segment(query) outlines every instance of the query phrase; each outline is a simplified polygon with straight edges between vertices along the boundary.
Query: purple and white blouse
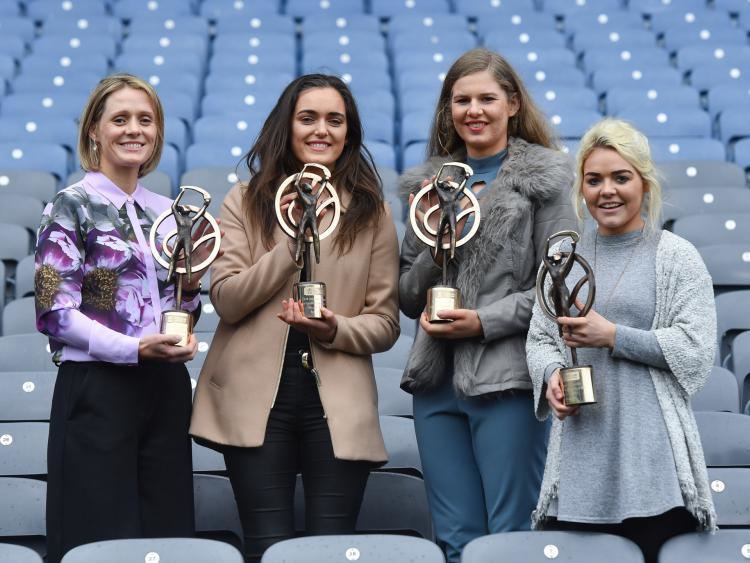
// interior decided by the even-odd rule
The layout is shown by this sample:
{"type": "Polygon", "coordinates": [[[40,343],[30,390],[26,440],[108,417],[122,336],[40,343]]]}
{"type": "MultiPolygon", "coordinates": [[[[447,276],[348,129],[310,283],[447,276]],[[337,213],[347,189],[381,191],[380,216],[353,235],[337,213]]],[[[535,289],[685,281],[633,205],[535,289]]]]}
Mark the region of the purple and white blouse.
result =
{"type": "MultiPolygon", "coordinates": [[[[132,195],[126,194],[102,173],[87,173],[81,181],[62,190],[45,208],[37,238],[35,265],[36,324],[39,331],[49,336],[53,359],[58,363],[64,361],[103,361],[121,364],[138,364],[139,337],[159,332],[161,312],[175,307],[175,285],[165,281],[167,271],[155,262],[149,246],[149,233],[156,218],[171,206],[171,200],[148,190],[139,183],[132,195]]],[[[193,312],[201,305],[199,296],[183,301],[182,308],[193,312]]],[[[156,244],[161,246],[163,234],[175,226],[166,221],[160,226],[156,244]]]]}

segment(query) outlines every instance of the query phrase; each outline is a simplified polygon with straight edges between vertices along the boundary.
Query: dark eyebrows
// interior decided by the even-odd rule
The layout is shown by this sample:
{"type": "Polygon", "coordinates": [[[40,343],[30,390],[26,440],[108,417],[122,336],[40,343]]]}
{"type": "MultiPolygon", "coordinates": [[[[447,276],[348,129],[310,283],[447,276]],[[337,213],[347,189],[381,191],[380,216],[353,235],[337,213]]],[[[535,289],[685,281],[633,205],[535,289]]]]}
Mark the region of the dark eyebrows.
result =
{"type": "MultiPolygon", "coordinates": [[[[629,174],[633,175],[633,171],[626,169],[622,169],[620,170],[616,170],[611,172],[611,175],[629,174]]],[[[599,172],[595,171],[587,171],[589,172],[584,172],[584,176],[602,176],[603,174],[599,172]]]]}
{"type": "MultiPolygon", "coordinates": [[[[300,116],[307,115],[316,116],[319,114],[315,110],[307,109],[303,109],[299,111],[298,110],[297,115],[300,116]]],[[[327,115],[328,119],[333,117],[343,119],[345,118],[345,115],[339,112],[329,112],[327,115]]]]}

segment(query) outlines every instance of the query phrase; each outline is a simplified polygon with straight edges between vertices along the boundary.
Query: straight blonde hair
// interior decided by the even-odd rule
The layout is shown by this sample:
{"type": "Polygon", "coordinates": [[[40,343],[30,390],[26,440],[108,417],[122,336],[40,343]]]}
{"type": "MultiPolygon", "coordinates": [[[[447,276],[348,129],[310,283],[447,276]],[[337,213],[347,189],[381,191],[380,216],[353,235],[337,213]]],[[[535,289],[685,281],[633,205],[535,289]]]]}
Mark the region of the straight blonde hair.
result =
{"type": "Polygon", "coordinates": [[[573,207],[579,220],[583,220],[585,204],[582,193],[584,168],[585,162],[595,149],[605,148],[614,150],[635,169],[643,181],[644,193],[641,212],[648,230],[657,230],[661,225],[662,190],[657,171],[651,155],[649,143],[646,136],[628,122],[619,119],[605,118],[592,126],[584,135],[581,141],[576,160],[576,178],[572,192],[573,207]]]}
{"type": "Polygon", "coordinates": [[[164,113],[159,97],[151,85],[142,79],[130,74],[118,73],[106,77],[99,82],[90,95],[80,118],[78,137],[78,150],[79,158],[82,169],[88,172],[100,171],[99,153],[89,134],[102,117],[107,99],[111,94],[127,87],[138,90],[144,91],[150,100],[154,111],[154,122],[156,126],[156,137],[153,151],[147,161],[140,166],[138,176],[142,177],[154,170],[159,163],[162,151],[164,138],[164,113]]]}

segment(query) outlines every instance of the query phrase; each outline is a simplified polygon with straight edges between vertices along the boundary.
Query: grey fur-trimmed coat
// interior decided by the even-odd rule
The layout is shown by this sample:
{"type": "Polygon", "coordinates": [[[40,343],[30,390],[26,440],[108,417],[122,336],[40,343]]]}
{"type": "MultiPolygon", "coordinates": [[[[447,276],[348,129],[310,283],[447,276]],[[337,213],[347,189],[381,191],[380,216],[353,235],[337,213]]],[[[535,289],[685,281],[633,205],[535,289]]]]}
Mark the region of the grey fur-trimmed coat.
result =
{"type": "MultiPolygon", "coordinates": [[[[436,388],[445,378],[452,377],[454,387],[459,396],[474,396],[511,389],[532,389],[525,356],[525,342],[534,302],[535,277],[547,239],[554,232],[575,227],[575,218],[568,197],[573,178],[571,164],[564,153],[511,137],[508,143],[508,152],[497,178],[485,190],[480,198],[481,222],[475,238],[456,250],[456,266],[451,273],[451,282],[461,290],[465,309],[476,309],[482,324],[483,337],[447,341],[430,337],[420,327],[415,338],[401,385],[408,392],[417,392],[436,388]]],[[[409,317],[417,319],[425,307],[427,289],[440,283],[442,270],[433,260],[430,249],[418,239],[411,227],[407,225],[407,232],[402,246],[399,287],[401,309],[409,317]]],[[[404,173],[399,182],[404,193],[413,193],[419,190],[424,179],[432,177],[443,163],[453,160],[465,161],[465,155],[454,155],[454,158],[438,157],[404,173]]]]}
{"type": "MultiPolygon", "coordinates": [[[[670,370],[649,368],[671,445],[680,489],[686,508],[697,520],[701,530],[716,530],[716,517],[699,433],[690,403],[690,397],[702,387],[710,373],[714,357],[716,340],[716,317],[712,281],[700,255],[692,244],[668,231],[663,231],[657,248],[656,259],[656,306],[652,327],[670,370]]],[[[534,386],[534,399],[537,418],[543,420],[551,414],[545,397],[544,373],[549,364],[566,364],[565,347],[554,323],[545,316],[538,306],[535,306],[527,343],[528,361],[534,386]]],[[[532,516],[532,528],[543,528],[548,516],[548,510],[559,489],[563,421],[554,418],[548,445],[546,466],[537,507],[532,516]]]]}

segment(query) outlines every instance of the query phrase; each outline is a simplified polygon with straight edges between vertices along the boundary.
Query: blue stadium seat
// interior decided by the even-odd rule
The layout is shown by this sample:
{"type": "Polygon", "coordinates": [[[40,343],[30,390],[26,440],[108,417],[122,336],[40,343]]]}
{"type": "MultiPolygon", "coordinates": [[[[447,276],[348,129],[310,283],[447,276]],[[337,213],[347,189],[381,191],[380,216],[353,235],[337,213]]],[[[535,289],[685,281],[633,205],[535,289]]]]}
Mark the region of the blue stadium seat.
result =
{"type": "Polygon", "coordinates": [[[23,39],[20,35],[9,35],[4,36],[2,44],[0,44],[0,54],[11,56],[15,61],[19,61],[26,53],[27,45],[27,41],[23,39]]]}
{"type": "Polygon", "coordinates": [[[577,62],[576,54],[572,51],[567,49],[544,49],[522,48],[510,48],[502,51],[502,56],[516,68],[523,65],[530,66],[538,65],[541,68],[546,68],[557,65],[575,66],[577,62]]]}
{"type": "Polygon", "coordinates": [[[59,74],[55,72],[47,74],[25,73],[21,72],[11,83],[13,93],[23,93],[48,94],[54,97],[72,95],[85,98],[96,85],[102,76],[96,73],[73,73],[59,74]]]}
{"type": "Polygon", "coordinates": [[[416,13],[433,15],[438,14],[444,14],[450,12],[450,7],[447,0],[370,0],[370,5],[371,13],[380,17],[391,17],[402,14],[416,13]]]}
{"type": "Polygon", "coordinates": [[[588,88],[562,87],[550,87],[543,85],[529,84],[528,87],[535,102],[541,109],[550,115],[568,109],[586,110],[597,111],[599,104],[598,98],[594,91],[588,88]]]}
{"type": "Polygon", "coordinates": [[[436,106],[440,90],[440,84],[431,90],[422,88],[416,88],[410,87],[401,91],[399,100],[400,106],[400,112],[402,116],[412,113],[424,113],[426,109],[432,111],[436,106]]]}
{"type": "MultiPolygon", "coordinates": [[[[2,312],[2,336],[25,334],[32,334],[37,333],[35,313],[35,300],[32,295],[31,297],[19,298],[7,302],[2,312]]],[[[38,218],[41,219],[41,209],[38,218]]],[[[39,228],[37,224],[34,228],[39,228]]]]}
{"type": "MultiPolygon", "coordinates": [[[[663,11],[669,11],[673,10],[676,3],[672,0],[629,0],[629,9],[632,11],[638,11],[645,14],[653,15],[663,11]]],[[[679,9],[685,11],[689,10],[694,11],[706,10],[706,4],[705,0],[679,0],[679,9]]]]}
{"type": "Polygon", "coordinates": [[[734,144],[733,149],[734,156],[733,161],[745,169],[750,169],[750,139],[742,139],[734,144]]]}
{"type": "Polygon", "coordinates": [[[310,31],[315,32],[350,33],[362,31],[365,32],[380,32],[380,22],[378,18],[370,14],[355,14],[337,15],[333,18],[330,14],[312,13],[304,18],[302,24],[305,34],[310,31]]]}
{"type": "MultiPolygon", "coordinates": [[[[413,417],[413,408],[411,396],[400,388],[400,383],[403,371],[393,368],[388,368],[380,367],[375,369],[375,373],[376,385],[378,393],[378,414],[383,415],[413,417]]],[[[402,330],[411,328],[411,333],[414,332],[415,319],[401,318],[401,324],[402,330]]]]}
{"type": "Polygon", "coordinates": [[[692,28],[673,28],[666,31],[663,35],[663,41],[666,49],[671,52],[676,51],[685,46],[702,43],[709,44],[735,44],[742,45],[747,43],[747,33],[743,30],[731,27],[721,25],[717,26],[692,28]]]}
{"type": "Polygon", "coordinates": [[[17,170],[38,170],[50,172],[60,180],[68,176],[70,155],[65,148],[57,144],[34,142],[21,142],[16,141],[0,143],[0,169],[17,170]]]}
{"type": "MultiPolygon", "coordinates": [[[[714,287],[718,290],[737,289],[750,289],[750,243],[740,243],[705,245],[698,248],[711,275],[714,287]]],[[[744,209],[745,213],[750,213],[750,206],[745,198],[743,198],[744,209]]]]}
{"type": "MultiPolygon", "coordinates": [[[[34,254],[30,254],[21,260],[16,266],[15,279],[15,298],[34,297],[35,258],[34,254]]],[[[3,412],[7,407],[3,407],[3,412]]],[[[39,227],[36,225],[35,230],[39,227]]],[[[27,195],[25,194],[17,194],[20,195],[27,195]]]]}
{"type": "MultiPolygon", "coordinates": [[[[359,92],[354,96],[360,113],[369,112],[380,112],[391,116],[395,115],[395,100],[392,93],[386,90],[378,90],[369,92],[359,92]]],[[[402,102],[403,104],[403,95],[402,102]]]]}
{"type": "MultiPolygon", "coordinates": [[[[2,18],[0,18],[0,32],[2,32],[3,36],[17,36],[21,38],[26,42],[31,42],[35,35],[35,24],[31,19],[4,14],[2,18]]],[[[0,6],[7,7],[9,4],[2,3],[0,6]]]]}
{"type": "Polygon", "coordinates": [[[243,91],[249,93],[278,96],[294,77],[293,73],[269,72],[262,72],[258,73],[248,72],[244,74],[238,73],[229,69],[224,71],[220,70],[210,72],[206,78],[205,83],[206,93],[233,91],[243,91]]]}
{"type": "Polygon", "coordinates": [[[709,112],[712,116],[716,116],[726,108],[735,107],[745,107],[750,101],[750,81],[746,84],[737,83],[729,84],[721,84],[710,88],[707,94],[708,108],[709,112]]]}
{"type": "Polygon", "coordinates": [[[381,90],[379,89],[391,90],[392,85],[389,73],[372,72],[365,69],[351,69],[339,75],[355,94],[360,91],[381,90]]]}
{"type": "Polygon", "coordinates": [[[186,53],[176,52],[167,54],[131,53],[122,53],[116,60],[114,64],[115,70],[134,74],[140,76],[158,75],[164,73],[179,72],[192,74],[199,77],[203,74],[206,60],[197,58],[193,53],[186,53]]]}
{"type": "Polygon", "coordinates": [[[345,52],[337,54],[324,50],[315,50],[302,53],[302,69],[304,73],[320,72],[342,74],[351,70],[365,70],[369,72],[388,73],[389,63],[384,50],[375,50],[356,52],[345,52]]]}
{"type": "Polygon", "coordinates": [[[141,17],[160,17],[164,18],[194,15],[191,4],[181,0],[129,0],[123,1],[121,0],[114,3],[112,7],[113,15],[122,19],[128,20],[141,17]]]}
{"type": "Polygon", "coordinates": [[[207,94],[201,101],[201,113],[203,116],[216,115],[236,115],[243,116],[247,119],[265,118],[277,101],[277,97],[247,93],[244,91],[228,91],[224,92],[207,94]]]}
{"type": "Polygon", "coordinates": [[[36,536],[45,536],[46,532],[45,519],[46,482],[35,479],[5,477],[0,479],[0,529],[4,538],[10,539],[10,536],[17,536],[16,541],[21,537],[36,536]]]}
{"type": "Polygon", "coordinates": [[[615,15],[622,7],[620,0],[543,0],[541,3],[545,12],[549,12],[557,15],[564,16],[571,19],[581,13],[595,13],[599,14],[604,13],[615,15]]]}
{"type": "Polygon", "coordinates": [[[3,4],[0,8],[0,15],[4,20],[6,17],[11,18],[18,18],[21,14],[21,4],[18,2],[8,2],[3,4]]]}
{"type": "Polygon", "coordinates": [[[35,550],[31,548],[8,543],[0,544],[0,560],[18,563],[43,563],[43,560],[35,550]]]}
{"type": "Polygon", "coordinates": [[[403,33],[412,33],[420,35],[426,33],[438,35],[446,34],[459,33],[465,31],[469,31],[468,23],[466,17],[459,14],[437,13],[428,15],[417,13],[401,13],[393,16],[388,23],[388,34],[392,36],[403,33]]]}
{"type": "MultiPolygon", "coordinates": [[[[669,224],[679,218],[691,215],[739,212],[750,213],[750,190],[743,187],[727,187],[719,185],[713,186],[709,184],[705,187],[699,188],[682,187],[665,191],[662,215],[663,221],[669,228],[669,224]]],[[[750,269],[750,263],[746,265],[750,269]]]]}
{"type": "Polygon", "coordinates": [[[629,106],[618,113],[619,117],[631,122],[649,137],[711,137],[711,122],[708,114],[701,109],[695,108],[676,107],[666,111],[657,110],[647,107],[641,107],[629,106]]]}
{"type": "Polygon", "coordinates": [[[650,140],[650,145],[653,158],[658,162],[662,161],[679,160],[713,160],[724,161],[726,157],[726,153],[724,145],[716,139],[675,137],[671,138],[655,138],[650,140]]]}
{"type": "Polygon", "coordinates": [[[361,111],[360,115],[363,127],[364,138],[369,141],[379,141],[390,145],[394,144],[395,129],[393,115],[384,113],[377,111],[361,111]]]}
{"type": "Polygon", "coordinates": [[[726,143],[728,143],[744,137],[750,137],[750,108],[746,105],[741,107],[733,106],[725,109],[720,113],[718,122],[720,139],[726,143]]]}
{"type": "Polygon", "coordinates": [[[0,120],[0,142],[12,142],[16,141],[27,143],[42,142],[63,145],[73,151],[77,141],[77,125],[73,119],[62,117],[51,117],[40,119],[17,117],[10,115],[4,115],[0,120]]]}
{"type": "Polygon", "coordinates": [[[50,173],[38,171],[21,171],[5,170],[0,167],[0,188],[5,193],[15,193],[32,196],[44,202],[48,202],[57,194],[58,180],[50,173]]]}
{"type": "Polygon", "coordinates": [[[315,14],[323,14],[329,17],[351,14],[359,14],[364,13],[364,0],[287,0],[285,8],[285,13],[296,18],[303,18],[315,14]]]}
{"type": "Polygon", "coordinates": [[[117,50],[117,41],[111,35],[103,34],[95,34],[91,33],[80,37],[60,35],[41,35],[31,46],[32,51],[37,54],[42,54],[48,58],[64,56],[74,57],[81,53],[99,53],[104,55],[109,61],[113,60],[117,50]]]}
{"type": "Polygon", "coordinates": [[[261,54],[238,52],[232,53],[218,53],[211,57],[209,64],[210,72],[226,72],[233,71],[237,73],[264,73],[279,72],[287,74],[296,72],[296,60],[293,52],[268,52],[261,54]]]}
{"type": "MultiPolygon", "coordinates": [[[[746,330],[737,334],[731,344],[731,360],[732,368],[736,378],[740,393],[740,412],[748,413],[748,403],[750,399],[750,367],[750,330],[746,330]]],[[[747,297],[748,293],[747,290],[732,292],[736,293],[738,298],[747,297]]],[[[728,306],[732,306],[732,301],[730,298],[728,306]]],[[[744,305],[739,308],[744,311],[744,305]]],[[[740,325],[743,323],[736,323],[740,325]]]]}
{"type": "Polygon", "coordinates": [[[535,11],[534,0],[454,0],[456,12],[462,14],[472,17],[476,17],[480,20],[485,17],[493,15],[509,13],[523,17],[535,11]]]}
{"type": "Polygon", "coordinates": [[[15,75],[16,71],[16,63],[14,59],[11,55],[4,54],[0,54],[0,80],[9,80],[15,75]]]}
{"type": "Polygon", "coordinates": [[[745,61],[750,60],[750,47],[745,45],[739,45],[725,44],[713,45],[699,44],[697,45],[688,45],[679,49],[676,55],[676,59],[678,67],[684,70],[690,70],[699,65],[718,63],[734,65],[740,65],[745,61]]]}
{"type": "MultiPolygon", "coordinates": [[[[240,16],[233,14],[222,15],[216,18],[216,30],[217,34],[222,34],[228,32],[250,32],[254,31],[273,32],[292,34],[294,33],[294,22],[291,17],[278,15],[274,13],[261,11],[249,16],[240,16]]],[[[252,6],[259,6],[266,3],[253,3],[252,6]]]]}
{"type": "Polygon", "coordinates": [[[204,142],[200,141],[188,147],[186,153],[186,170],[206,167],[227,166],[236,166],[240,161],[249,148],[249,143],[241,144],[237,144],[210,142],[204,142]]]}
{"type": "Polygon", "coordinates": [[[516,66],[516,70],[527,85],[531,85],[543,87],[554,88],[562,87],[569,88],[584,88],[586,84],[586,79],[583,73],[575,67],[563,64],[537,65],[528,65],[523,64],[516,66]]]}
{"type": "Polygon", "coordinates": [[[407,170],[421,164],[425,161],[426,156],[427,142],[417,142],[411,144],[403,150],[402,170],[407,170]]]}
{"type": "Polygon", "coordinates": [[[430,108],[426,108],[421,111],[413,113],[403,114],[401,122],[401,129],[400,138],[402,148],[406,148],[409,144],[416,142],[427,141],[431,127],[433,115],[430,108]]]}
{"type": "MultiPolygon", "coordinates": [[[[230,54],[240,51],[248,55],[253,54],[264,55],[268,53],[279,52],[287,52],[294,55],[296,48],[296,41],[294,35],[288,34],[268,32],[244,32],[240,33],[226,33],[217,36],[213,43],[213,54],[230,54]]],[[[326,35],[330,38],[330,33],[326,35]]]]}
{"type": "Polygon", "coordinates": [[[518,34],[522,32],[553,31],[557,31],[557,23],[554,15],[549,13],[541,13],[532,11],[519,13],[512,10],[506,9],[488,13],[477,19],[477,33],[481,38],[491,31],[518,34]]]}
{"type": "Polygon", "coordinates": [[[592,76],[592,86],[598,93],[603,93],[610,89],[619,87],[628,88],[637,87],[658,89],[673,86],[678,86],[682,84],[682,75],[675,69],[667,67],[642,67],[644,68],[631,70],[618,68],[603,68],[594,72],[592,76]]]}
{"type": "Polygon", "coordinates": [[[198,106],[198,101],[197,97],[173,88],[164,87],[158,89],[164,112],[165,117],[176,117],[182,119],[187,123],[192,123],[197,114],[198,106]]]}
{"type": "Polygon", "coordinates": [[[622,111],[630,108],[647,109],[653,110],[655,114],[661,111],[668,111],[679,108],[700,109],[700,97],[698,91],[688,86],[672,86],[661,88],[646,88],[632,87],[626,88],[616,87],[606,92],[606,106],[608,115],[619,115],[622,111]]]}
{"type": "Polygon", "coordinates": [[[129,26],[130,31],[142,34],[150,33],[170,36],[173,34],[193,34],[202,36],[208,40],[209,34],[209,23],[206,18],[196,16],[186,15],[167,17],[152,15],[143,15],[141,16],[134,16],[131,20],[129,26]]]}
{"type": "Polygon", "coordinates": [[[244,0],[204,0],[200,6],[200,14],[204,17],[215,20],[227,20],[232,18],[247,19],[261,15],[265,17],[269,15],[278,15],[280,11],[279,4],[279,0],[265,0],[261,2],[244,0]]]}
{"type": "MultiPolygon", "coordinates": [[[[695,417],[703,446],[706,465],[710,468],[746,466],[750,465],[750,417],[734,413],[720,412],[695,412],[695,417]]],[[[741,507],[745,508],[743,518],[745,522],[736,522],[723,521],[720,513],[718,525],[742,525],[746,527],[750,525],[750,513],[747,509],[747,500],[750,496],[737,492],[730,494],[721,501],[722,507],[717,507],[717,512],[727,508],[727,503],[734,503],[737,508],[741,507]]],[[[750,485],[745,474],[745,486],[750,485]]]]}
{"type": "Polygon", "coordinates": [[[698,159],[668,162],[662,162],[657,165],[662,179],[664,190],[684,188],[718,189],[727,188],[736,188],[745,189],[746,179],[742,168],[733,163],[722,160],[716,161],[698,159]]]}
{"type": "Polygon", "coordinates": [[[22,72],[46,74],[53,72],[89,72],[96,73],[103,76],[107,73],[109,66],[109,62],[104,54],[93,52],[80,52],[73,54],[64,54],[58,57],[51,57],[46,54],[31,54],[22,60],[21,64],[22,72]]]}
{"type": "Polygon", "coordinates": [[[391,144],[379,141],[374,141],[366,140],[365,145],[371,154],[376,165],[376,166],[381,167],[396,168],[396,156],[394,148],[391,144]]]}
{"type": "Polygon", "coordinates": [[[123,24],[119,19],[104,15],[96,15],[87,13],[81,16],[67,15],[60,15],[47,22],[43,22],[41,31],[43,35],[62,35],[70,37],[82,37],[89,34],[110,34],[114,39],[119,40],[122,34],[123,24]]]}
{"type": "Polygon", "coordinates": [[[558,111],[548,116],[550,123],[559,137],[565,139],[577,139],[583,136],[588,129],[602,118],[601,114],[594,110],[578,109],[568,109],[566,110],[558,111]]]}
{"type": "MultiPolygon", "coordinates": [[[[187,146],[188,142],[189,130],[184,120],[178,117],[171,115],[165,115],[165,142],[172,145],[177,149],[179,154],[183,154],[187,146]]],[[[169,94],[166,99],[169,99],[173,94],[169,94]]]]}
{"type": "Polygon", "coordinates": [[[208,50],[208,39],[202,35],[178,32],[165,34],[133,30],[123,42],[121,46],[123,53],[133,54],[137,53],[169,56],[175,53],[190,53],[197,57],[205,58],[208,50]]]}
{"type": "Polygon", "coordinates": [[[750,212],[743,212],[735,210],[730,212],[684,216],[675,221],[673,231],[697,246],[705,246],[715,244],[745,244],[750,238],[750,212]]]}
{"type": "Polygon", "coordinates": [[[582,54],[582,60],[583,66],[588,73],[592,73],[597,70],[615,67],[626,69],[631,71],[646,67],[664,67],[669,66],[669,56],[666,51],[656,46],[650,46],[626,48],[603,44],[586,49],[582,54]]]}
{"type": "Polygon", "coordinates": [[[629,27],[612,26],[588,29],[577,32],[573,37],[573,48],[578,52],[582,52],[593,49],[609,47],[614,47],[623,50],[633,50],[641,48],[656,47],[656,36],[650,31],[645,29],[629,27]]]}
{"type": "Polygon", "coordinates": [[[731,84],[738,83],[746,86],[750,86],[750,61],[745,61],[740,64],[727,64],[716,62],[708,64],[698,65],[691,70],[690,77],[690,83],[696,88],[701,91],[706,91],[713,87],[722,84],[731,84]]]}
{"type": "Polygon", "coordinates": [[[357,553],[356,560],[360,555],[373,561],[398,561],[402,563],[444,563],[445,559],[440,549],[435,544],[424,539],[390,534],[386,535],[349,535],[297,538],[283,541],[273,545],[263,556],[262,563],[304,563],[308,561],[335,561],[343,553],[357,553]]]}
{"type": "MultiPolygon", "coordinates": [[[[0,357],[4,358],[0,366],[0,372],[37,371],[48,371],[57,369],[52,362],[49,350],[48,338],[40,333],[24,334],[0,337],[0,357]]],[[[4,512],[0,509],[0,519],[4,512]]],[[[5,529],[1,524],[0,529],[5,529]]],[[[23,231],[25,236],[27,232],[23,231]]]]}
{"type": "Polygon", "coordinates": [[[109,563],[127,563],[137,560],[144,559],[144,553],[149,560],[154,555],[165,561],[189,561],[193,563],[243,563],[242,554],[233,546],[223,541],[199,538],[149,538],[147,539],[119,539],[93,542],[75,547],[65,554],[62,561],[66,563],[95,563],[105,561],[109,563]]]}
{"type": "Polygon", "coordinates": [[[531,563],[540,563],[556,558],[558,554],[578,563],[592,563],[596,561],[611,560],[620,563],[643,563],[643,557],[639,548],[635,543],[622,537],[603,533],[548,531],[541,532],[527,531],[515,531],[488,535],[469,541],[462,554],[462,563],[483,563],[489,561],[509,561],[531,563]]]}
{"type": "Polygon", "coordinates": [[[231,146],[250,147],[253,141],[261,129],[264,122],[260,116],[254,119],[241,118],[229,116],[209,115],[197,119],[193,125],[193,138],[200,143],[213,143],[230,144],[231,146]]]}
{"type": "MultiPolygon", "coordinates": [[[[705,4],[699,9],[692,9],[688,6],[684,6],[684,3],[678,3],[682,5],[673,4],[671,8],[656,12],[651,15],[650,20],[652,29],[657,33],[663,33],[673,29],[717,29],[734,27],[728,13],[724,11],[708,9],[705,4]]],[[[699,8],[698,4],[692,8],[699,8]]]]}
{"type": "Polygon", "coordinates": [[[739,396],[738,383],[733,373],[727,369],[717,366],[713,366],[710,374],[703,388],[696,393],[691,398],[691,405],[694,411],[724,412],[739,413],[739,405],[740,401],[739,396]]]}
{"type": "Polygon", "coordinates": [[[713,3],[716,9],[730,12],[735,13],[741,13],[746,10],[747,6],[746,0],[714,0],[713,3]]]}
{"type": "Polygon", "coordinates": [[[444,71],[437,72],[433,71],[413,71],[415,72],[405,73],[397,77],[397,93],[414,92],[422,92],[419,96],[423,96],[427,93],[434,93],[435,98],[439,94],[446,72],[444,71]]]}
{"type": "Polygon", "coordinates": [[[58,0],[30,0],[26,6],[26,13],[32,19],[38,21],[55,21],[59,16],[76,17],[106,16],[106,3],[96,0],[70,0],[66,2],[58,0]]]}
{"type": "Polygon", "coordinates": [[[565,18],[563,24],[565,32],[571,35],[591,29],[624,29],[629,28],[640,29],[644,29],[644,22],[642,16],[636,12],[626,11],[617,9],[609,11],[607,10],[599,11],[595,10],[583,11],[573,14],[569,17],[565,18]]]}
{"type": "Polygon", "coordinates": [[[155,74],[141,76],[146,80],[155,88],[160,95],[168,95],[172,92],[179,92],[188,96],[195,101],[197,107],[202,83],[202,78],[190,73],[186,73],[182,72],[178,69],[164,69],[155,74]]]}
{"type": "Polygon", "coordinates": [[[414,51],[446,51],[459,53],[476,47],[476,38],[468,31],[443,32],[426,28],[421,28],[417,30],[392,32],[389,37],[389,43],[394,53],[395,61],[399,59],[402,54],[414,51]]]}
{"type": "Polygon", "coordinates": [[[446,72],[457,58],[462,54],[462,50],[455,50],[443,51],[438,49],[433,51],[418,51],[401,53],[394,61],[395,73],[397,77],[416,71],[423,72],[432,72],[437,73],[446,72]]]}
{"type": "Polygon", "coordinates": [[[538,49],[561,49],[566,47],[566,39],[563,34],[553,30],[546,30],[526,31],[520,31],[516,33],[510,33],[503,31],[489,31],[484,38],[484,45],[489,49],[497,51],[501,53],[506,49],[520,47],[538,49]]]}
{"type": "Polygon", "coordinates": [[[747,550],[742,546],[749,543],[747,529],[727,529],[723,528],[713,533],[694,533],[684,534],[673,538],[666,542],[660,552],[659,559],[660,563],[700,563],[705,561],[724,562],[741,561],[740,557],[746,557],[747,550]]]}

